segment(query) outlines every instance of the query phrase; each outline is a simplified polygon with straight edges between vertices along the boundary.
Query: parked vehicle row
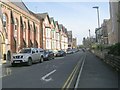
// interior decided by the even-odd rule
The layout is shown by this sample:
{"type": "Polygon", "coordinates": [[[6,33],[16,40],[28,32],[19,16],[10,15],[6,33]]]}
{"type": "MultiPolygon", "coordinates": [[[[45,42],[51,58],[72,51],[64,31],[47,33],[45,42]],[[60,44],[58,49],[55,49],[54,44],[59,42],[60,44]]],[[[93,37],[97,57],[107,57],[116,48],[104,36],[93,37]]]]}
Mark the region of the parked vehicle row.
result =
{"type": "Polygon", "coordinates": [[[42,63],[44,61],[54,59],[56,57],[66,56],[66,54],[70,54],[76,52],[76,51],[72,49],[68,49],[66,53],[64,50],[59,50],[55,52],[51,50],[46,50],[39,48],[24,48],[20,50],[17,54],[13,54],[11,62],[11,65],[14,66],[17,64],[24,64],[29,66],[33,64],[34,63],[38,63],[38,62],[42,63]]]}
{"type": "Polygon", "coordinates": [[[66,52],[62,50],[60,50],[56,53],[56,57],[65,56],[66,56],[66,52]]]}
{"type": "Polygon", "coordinates": [[[75,49],[68,48],[67,50],[67,54],[72,54],[78,52],[80,50],[73,48],[75,49]]]}

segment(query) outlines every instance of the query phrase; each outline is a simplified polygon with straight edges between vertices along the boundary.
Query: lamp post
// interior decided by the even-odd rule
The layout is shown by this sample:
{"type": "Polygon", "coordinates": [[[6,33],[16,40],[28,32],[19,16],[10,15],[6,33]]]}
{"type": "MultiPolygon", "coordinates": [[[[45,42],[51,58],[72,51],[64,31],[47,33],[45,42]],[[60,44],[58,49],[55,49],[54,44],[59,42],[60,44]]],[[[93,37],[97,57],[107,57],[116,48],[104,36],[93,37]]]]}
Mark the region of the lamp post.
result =
{"type": "Polygon", "coordinates": [[[98,20],[98,29],[100,27],[100,23],[99,14],[99,8],[100,7],[96,6],[92,8],[98,9],[97,10],[98,20]]]}
{"type": "MultiPolygon", "coordinates": [[[[100,30],[100,25],[99,12],[99,7],[97,6],[92,7],[96,9],[97,9],[98,21],[98,30],[99,28],[100,30]]],[[[101,35],[101,33],[99,29],[99,35],[98,37],[100,41],[99,42],[101,49],[102,52],[102,48],[101,44],[102,45],[100,33],[101,35]]]]}
{"type": "Polygon", "coordinates": [[[90,50],[92,46],[91,38],[90,29],[89,30],[89,46],[90,50]]]}

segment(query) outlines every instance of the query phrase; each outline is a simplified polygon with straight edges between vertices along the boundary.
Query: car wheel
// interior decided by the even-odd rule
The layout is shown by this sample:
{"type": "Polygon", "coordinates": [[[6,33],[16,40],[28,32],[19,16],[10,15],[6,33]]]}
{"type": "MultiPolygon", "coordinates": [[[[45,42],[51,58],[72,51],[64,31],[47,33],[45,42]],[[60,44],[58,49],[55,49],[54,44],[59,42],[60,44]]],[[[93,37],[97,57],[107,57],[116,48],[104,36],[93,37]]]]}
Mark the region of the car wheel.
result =
{"type": "Polygon", "coordinates": [[[54,59],[54,55],[53,58],[51,59],[54,59]]]}
{"type": "Polygon", "coordinates": [[[10,64],[13,66],[11,67],[15,67],[15,64],[14,63],[10,64]]]}
{"type": "Polygon", "coordinates": [[[40,62],[41,64],[44,60],[43,57],[41,57],[40,62]]]}
{"type": "Polygon", "coordinates": [[[29,66],[33,65],[32,64],[32,60],[33,59],[29,58],[27,64],[29,66]]]}

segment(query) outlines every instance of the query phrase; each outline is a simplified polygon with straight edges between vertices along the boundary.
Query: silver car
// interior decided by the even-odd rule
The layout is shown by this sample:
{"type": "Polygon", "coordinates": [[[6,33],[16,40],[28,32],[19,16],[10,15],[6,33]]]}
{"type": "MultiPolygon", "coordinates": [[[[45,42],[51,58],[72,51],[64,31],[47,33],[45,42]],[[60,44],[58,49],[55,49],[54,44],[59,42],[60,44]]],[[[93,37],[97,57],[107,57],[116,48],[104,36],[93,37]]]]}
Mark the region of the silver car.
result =
{"type": "Polygon", "coordinates": [[[31,65],[33,64],[31,63],[41,62],[41,58],[40,54],[39,49],[35,48],[25,48],[21,49],[19,53],[13,55],[11,62],[12,66],[15,66],[15,64],[25,64],[30,66],[31,65]]]}

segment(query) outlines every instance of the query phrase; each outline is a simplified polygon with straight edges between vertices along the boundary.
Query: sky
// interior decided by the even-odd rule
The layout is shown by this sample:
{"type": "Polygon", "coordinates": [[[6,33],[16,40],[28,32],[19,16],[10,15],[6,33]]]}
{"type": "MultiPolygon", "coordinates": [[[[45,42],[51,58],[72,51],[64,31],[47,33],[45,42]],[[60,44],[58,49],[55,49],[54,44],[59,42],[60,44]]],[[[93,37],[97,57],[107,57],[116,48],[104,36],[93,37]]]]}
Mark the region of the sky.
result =
{"type": "Polygon", "coordinates": [[[95,36],[95,28],[99,27],[98,26],[97,20],[98,20],[97,14],[97,10],[94,8],[91,7],[98,6],[99,6],[100,20],[100,24],[102,24],[104,19],[108,19],[110,18],[109,7],[109,2],[105,1],[107,2],[36,2],[38,1],[34,2],[27,2],[24,0],[22,0],[28,8],[30,10],[36,13],[43,13],[48,12],[49,16],[50,17],[54,17],[55,22],[56,21],[58,21],[59,24],[63,24],[67,29],[69,31],[73,30],[72,31],[74,39],[75,38],[77,38],[77,43],[78,45],[82,44],[83,38],[84,37],[88,37],[89,35],[89,30],[90,28],[91,36],[95,36]]]}

